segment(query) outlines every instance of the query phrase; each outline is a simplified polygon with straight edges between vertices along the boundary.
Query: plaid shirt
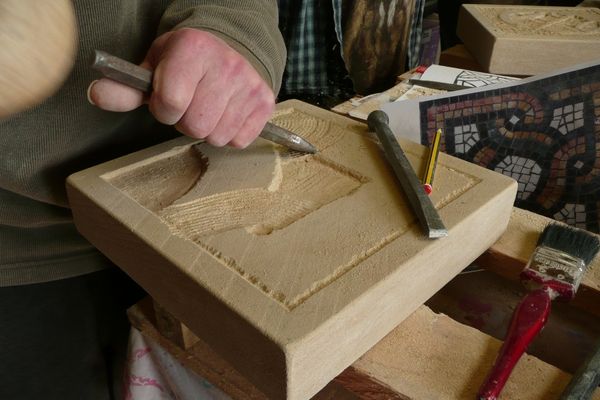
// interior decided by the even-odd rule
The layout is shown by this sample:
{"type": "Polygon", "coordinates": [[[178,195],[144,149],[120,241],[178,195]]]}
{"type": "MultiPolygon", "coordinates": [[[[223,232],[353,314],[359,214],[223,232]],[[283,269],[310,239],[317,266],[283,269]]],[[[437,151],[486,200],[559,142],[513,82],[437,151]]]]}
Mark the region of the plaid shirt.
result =
{"type": "Polygon", "coordinates": [[[318,94],[333,95],[336,90],[336,79],[332,75],[332,62],[343,67],[343,61],[341,55],[341,0],[279,0],[280,29],[285,40],[288,53],[282,88],[282,94],[318,94]]]}
{"type": "MultiPolygon", "coordinates": [[[[280,97],[296,96],[299,94],[337,96],[347,91],[351,86],[347,74],[342,56],[342,0],[279,0],[279,24],[287,49],[287,62],[280,97]]],[[[407,70],[416,67],[419,61],[422,24],[425,0],[415,0],[415,10],[412,18],[408,48],[407,70]]]]}
{"type": "Polygon", "coordinates": [[[407,52],[407,71],[418,66],[420,57],[421,49],[422,27],[425,6],[426,0],[415,0],[415,7],[411,22],[411,26],[409,36],[409,40],[407,52]]]}

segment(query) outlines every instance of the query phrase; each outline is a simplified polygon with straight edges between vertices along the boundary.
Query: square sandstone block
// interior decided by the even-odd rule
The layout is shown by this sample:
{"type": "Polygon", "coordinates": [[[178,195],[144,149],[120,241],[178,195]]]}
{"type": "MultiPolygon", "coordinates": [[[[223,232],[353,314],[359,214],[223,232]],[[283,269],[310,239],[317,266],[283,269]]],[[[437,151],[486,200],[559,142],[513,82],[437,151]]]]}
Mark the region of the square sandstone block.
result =
{"type": "Polygon", "coordinates": [[[540,74],[594,60],[600,58],[600,9],[581,7],[555,7],[533,6],[466,4],[461,7],[459,15],[457,33],[466,47],[487,72],[519,76],[540,74]]]}
{"type": "MultiPolygon", "coordinates": [[[[271,399],[307,400],[388,333],[420,305],[497,240],[507,226],[517,188],[515,180],[442,153],[437,168],[432,199],[450,233],[448,237],[430,241],[423,234],[378,145],[363,123],[294,100],[280,103],[272,121],[305,137],[319,148],[318,155],[295,154],[261,139],[246,149],[218,148],[182,137],[71,175],[67,187],[77,226],[82,234],[148,291],[153,298],[186,325],[271,399]]],[[[427,149],[413,142],[400,141],[418,174],[426,163],[427,149]]]]}

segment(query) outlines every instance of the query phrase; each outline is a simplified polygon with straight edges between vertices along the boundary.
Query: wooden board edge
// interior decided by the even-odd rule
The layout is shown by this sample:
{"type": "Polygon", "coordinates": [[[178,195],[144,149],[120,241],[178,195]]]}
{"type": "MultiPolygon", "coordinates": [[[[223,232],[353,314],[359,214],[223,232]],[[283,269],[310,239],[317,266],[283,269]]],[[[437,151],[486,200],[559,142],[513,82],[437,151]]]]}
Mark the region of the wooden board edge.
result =
{"type": "Polygon", "coordinates": [[[242,375],[221,358],[205,343],[199,340],[195,343],[202,352],[202,357],[193,356],[193,346],[186,350],[160,333],[153,318],[155,314],[161,314],[160,310],[154,310],[152,298],[148,297],[128,309],[127,314],[132,327],[140,331],[142,335],[158,344],[175,358],[185,367],[201,377],[206,379],[235,400],[264,400],[268,398],[242,375]]]}
{"type": "Polygon", "coordinates": [[[337,382],[351,392],[357,395],[360,399],[367,400],[411,400],[410,398],[395,391],[375,378],[351,366],[349,367],[334,379],[334,382],[337,382]]]}
{"type": "MultiPolygon", "coordinates": [[[[199,338],[192,334],[194,344],[184,349],[181,345],[165,336],[156,321],[166,312],[168,318],[175,318],[162,307],[154,308],[156,304],[151,298],[147,297],[129,309],[127,313],[132,326],[139,331],[147,338],[157,343],[179,361],[183,366],[192,371],[197,375],[209,381],[234,400],[268,400],[266,396],[241,374],[223,359],[199,338]]],[[[310,400],[362,400],[367,398],[359,396],[344,386],[341,382],[333,381],[310,400]]],[[[352,375],[344,380],[354,379],[356,385],[363,387],[374,387],[366,377],[352,375]],[[363,384],[357,379],[365,379],[363,384]]],[[[181,331],[188,328],[179,322],[181,331]]],[[[170,334],[171,330],[165,333],[170,334]]]]}
{"type": "MultiPolygon", "coordinates": [[[[169,352],[185,366],[214,384],[235,400],[267,400],[265,396],[200,340],[191,348],[184,350],[161,334],[153,321],[152,300],[148,298],[127,310],[133,326],[145,336],[156,342],[169,352]]],[[[392,387],[385,383],[378,375],[378,369],[371,370],[359,361],[344,371],[310,400],[408,400],[417,398],[392,387]]],[[[451,320],[442,314],[435,314],[425,306],[421,306],[413,317],[425,322],[422,326],[428,326],[431,322],[427,322],[427,318],[451,320]]],[[[451,324],[458,329],[458,334],[475,334],[484,337],[489,336],[452,320],[451,324]]],[[[544,385],[550,385],[556,389],[564,386],[567,375],[561,372],[560,377],[548,378],[544,385]]],[[[468,353],[470,342],[458,340],[455,345],[464,349],[464,353],[468,353]]],[[[534,365],[548,365],[537,359],[526,355],[528,362],[534,365]]],[[[428,379],[440,380],[444,378],[429,376],[423,371],[424,385],[428,379]]],[[[387,346],[383,342],[377,345],[364,357],[372,357],[371,353],[377,352],[377,346],[387,346]]],[[[445,332],[433,330],[425,335],[438,335],[445,336],[445,332]]],[[[600,390],[595,393],[594,399],[600,399],[600,390]]],[[[401,325],[391,334],[406,328],[401,325]]],[[[392,365],[389,371],[395,371],[392,365]]],[[[377,364],[377,360],[369,365],[377,364]]],[[[532,377],[537,373],[532,371],[532,377]]],[[[397,355],[401,355],[400,348],[397,355]]],[[[555,371],[552,367],[548,371],[555,371]]],[[[401,374],[400,369],[396,373],[401,374]]]]}

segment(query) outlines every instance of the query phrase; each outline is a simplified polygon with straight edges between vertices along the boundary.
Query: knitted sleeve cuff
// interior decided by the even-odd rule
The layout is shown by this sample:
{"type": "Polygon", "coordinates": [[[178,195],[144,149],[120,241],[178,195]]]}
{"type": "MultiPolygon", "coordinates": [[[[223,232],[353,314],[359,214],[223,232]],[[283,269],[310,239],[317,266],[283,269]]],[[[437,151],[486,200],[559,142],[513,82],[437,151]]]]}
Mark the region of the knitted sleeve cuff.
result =
{"type": "Polygon", "coordinates": [[[189,27],[208,31],[223,40],[231,47],[247,59],[273,90],[277,94],[281,86],[283,71],[285,66],[286,52],[282,37],[278,27],[278,17],[276,1],[266,0],[255,1],[239,0],[225,0],[217,2],[204,0],[176,0],[168,7],[163,16],[159,28],[159,34],[171,30],[189,27]]]}

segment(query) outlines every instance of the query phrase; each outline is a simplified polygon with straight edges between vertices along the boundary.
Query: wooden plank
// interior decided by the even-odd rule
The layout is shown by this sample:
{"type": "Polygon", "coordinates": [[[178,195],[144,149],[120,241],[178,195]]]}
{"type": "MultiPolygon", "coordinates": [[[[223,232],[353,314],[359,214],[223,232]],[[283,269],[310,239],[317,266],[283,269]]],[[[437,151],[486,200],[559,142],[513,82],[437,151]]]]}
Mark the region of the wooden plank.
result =
{"type": "Polygon", "coordinates": [[[180,347],[185,350],[193,346],[199,340],[197,336],[193,334],[193,332],[178,320],[158,303],[154,301],[154,307],[157,330],[166,338],[180,347]]]}
{"type": "MultiPolygon", "coordinates": [[[[436,399],[459,400],[475,397],[478,388],[491,367],[501,342],[475,329],[459,323],[442,314],[436,314],[425,306],[421,306],[381,341],[337,377],[312,400],[334,399],[339,400],[421,400],[436,399]]],[[[160,344],[184,365],[220,388],[234,399],[267,399],[264,395],[205,343],[199,340],[192,347],[185,351],[160,334],[148,317],[151,313],[145,310],[149,303],[140,303],[128,311],[133,325],[146,336],[160,344]]],[[[529,355],[523,355],[499,399],[548,400],[557,399],[571,377],[557,368],[529,355]]],[[[600,390],[596,390],[592,400],[600,400],[600,390]]]]}
{"type": "Polygon", "coordinates": [[[345,370],[332,381],[338,383],[359,398],[363,400],[411,400],[410,398],[388,387],[370,375],[366,372],[361,372],[352,366],[345,370]]]}
{"type": "MultiPolygon", "coordinates": [[[[92,243],[126,271],[162,305],[272,398],[305,399],[315,394],[485,250],[499,237],[507,225],[517,186],[512,179],[442,153],[436,173],[436,187],[431,198],[449,230],[449,237],[431,241],[425,239],[379,148],[362,123],[295,101],[280,104],[273,122],[304,136],[321,150],[317,155],[297,155],[261,140],[243,151],[227,148],[218,149],[182,138],[83,171],[69,178],[68,189],[77,227],[92,243]]],[[[426,160],[427,148],[404,140],[402,144],[415,169],[420,172],[426,160]]]]}
{"type": "MultiPolygon", "coordinates": [[[[461,324],[442,314],[434,314],[427,306],[422,306],[374,347],[352,365],[354,369],[386,385],[397,392],[411,399],[475,399],[477,391],[490,369],[501,345],[500,341],[471,328],[461,324]]],[[[560,394],[570,380],[570,375],[529,355],[524,355],[515,368],[499,399],[540,400],[558,399],[560,394]]],[[[600,390],[597,390],[592,398],[596,400],[600,399],[600,390]]]]}
{"type": "Polygon", "coordinates": [[[369,113],[372,111],[380,109],[382,105],[394,101],[410,90],[413,86],[406,82],[413,77],[417,69],[412,69],[397,77],[397,81],[395,85],[388,89],[379,93],[375,93],[368,96],[356,96],[331,108],[331,111],[344,115],[347,115],[361,121],[366,121],[369,113]]]}
{"type": "Polygon", "coordinates": [[[457,33],[469,51],[488,72],[511,75],[533,75],[545,73],[597,59],[600,52],[600,10],[593,7],[554,7],[507,5],[464,4],[461,9],[458,20],[457,33]]]}
{"type": "MultiPolygon", "coordinates": [[[[518,280],[520,273],[524,268],[536,246],[538,238],[545,226],[555,221],[549,218],[518,208],[514,208],[506,231],[495,244],[476,261],[477,264],[496,273],[513,280],[518,280]]],[[[580,287],[575,298],[570,303],[600,317],[600,269],[600,257],[596,257],[588,268],[584,276],[580,287]]]]}
{"type": "MultiPolygon", "coordinates": [[[[133,327],[139,330],[144,336],[158,344],[177,359],[181,364],[201,377],[208,380],[228,395],[234,400],[268,400],[266,396],[249,381],[216,353],[210,346],[197,337],[193,340],[193,344],[186,348],[168,337],[164,336],[163,331],[151,317],[165,313],[164,308],[152,310],[157,304],[148,297],[128,310],[129,319],[133,327]]],[[[316,395],[311,400],[359,400],[359,397],[347,389],[340,382],[331,382],[316,395]]],[[[186,325],[180,324],[184,329],[186,325]]]]}
{"type": "Polygon", "coordinates": [[[381,93],[368,98],[366,101],[363,101],[351,110],[348,111],[348,115],[363,121],[367,120],[368,116],[372,111],[379,110],[383,104],[385,104],[394,101],[408,91],[409,91],[412,85],[404,82],[399,82],[391,88],[381,93]]]}
{"type": "MultiPolygon", "coordinates": [[[[435,312],[447,315],[457,322],[473,327],[495,338],[503,340],[505,336],[515,308],[529,291],[519,282],[506,279],[491,271],[484,270],[457,276],[425,303],[435,312]]],[[[544,328],[527,349],[528,353],[568,373],[573,373],[591,351],[600,334],[600,318],[573,306],[569,303],[556,301],[552,305],[552,311],[544,328]]]]}
{"type": "Polygon", "coordinates": [[[201,340],[196,340],[194,345],[186,349],[182,348],[180,344],[173,341],[159,332],[157,322],[152,318],[157,314],[161,314],[161,308],[154,311],[152,300],[148,297],[128,310],[128,317],[133,327],[137,329],[146,337],[158,344],[172,355],[185,367],[209,381],[234,399],[264,400],[268,398],[217,354],[211,347],[201,340]]]}

